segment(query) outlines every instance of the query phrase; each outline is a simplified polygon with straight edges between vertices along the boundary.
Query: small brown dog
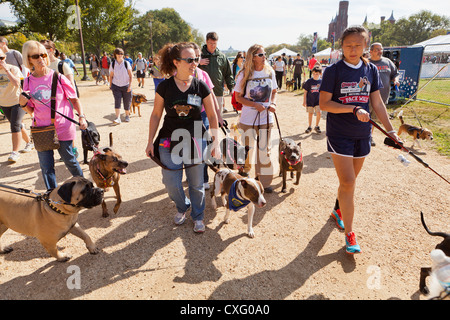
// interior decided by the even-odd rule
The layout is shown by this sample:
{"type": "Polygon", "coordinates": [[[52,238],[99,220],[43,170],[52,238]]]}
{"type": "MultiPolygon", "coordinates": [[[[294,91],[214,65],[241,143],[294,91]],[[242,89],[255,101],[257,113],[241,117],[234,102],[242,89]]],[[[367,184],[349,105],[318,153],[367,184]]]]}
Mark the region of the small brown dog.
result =
{"type": "Polygon", "coordinates": [[[252,227],[255,210],[255,205],[261,208],[266,205],[266,201],[264,197],[264,189],[260,181],[250,178],[245,178],[229,169],[220,169],[210,166],[211,169],[215,172],[214,183],[211,189],[211,194],[212,207],[216,209],[217,205],[214,197],[220,195],[222,198],[222,202],[226,209],[226,213],[223,221],[228,224],[229,222],[230,210],[236,211],[246,206],[248,207],[248,236],[254,238],[255,235],[252,227]]]}
{"type": "Polygon", "coordinates": [[[304,163],[303,162],[303,158],[301,146],[301,141],[297,144],[291,139],[285,138],[280,141],[279,148],[279,156],[280,172],[280,176],[282,176],[282,192],[285,193],[287,192],[286,184],[287,172],[289,171],[291,175],[292,179],[295,171],[296,175],[296,180],[295,185],[299,185],[299,182],[301,175],[304,163]]]}
{"type": "MultiPolygon", "coordinates": [[[[114,207],[114,213],[117,213],[120,207],[121,202],[121,197],[119,184],[120,174],[126,174],[126,168],[128,164],[118,153],[112,150],[113,141],[112,138],[112,132],[109,136],[110,140],[110,146],[102,149],[102,153],[95,154],[89,163],[89,167],[92,178],[98,187],[107,191],[109,187],[113,187],[116,197],[116,203],[114,207]]],[[[102,201],[103,217],[108,217],[109,215],[105,200],[102,201]]]]}
{"type": "Polygon", "coordinates": [[[136,113],[135,109],[137,108],[139,117],[141,117],[140,108],[140,104],[143,102],[147,102],[146,96],[142,94],[133,94],[132,97],[132,109],[134,114],[136,113]]]}
{"type": "Polygon", "coordinates": [[[420,149],[421,147],[419,140],[419,139],[424,140],[433,140],[433,133],[429,130],[425,128],[421,128],[407,124],[405,124],[402,116],[403,114],[403,110],[401,110],[398,116],[402,124],[399,128],[397,135],[400,136],[400,134],[404,132],[408,134],[413,137],[413,145],[410,147],[414,148],[416,141],[420,149]]]}
{"type": "MultiPolygon", "coordinates": [[[[78,215],[79,211],[85,208],[91,208],[98,205],[103,201],[103,189],[93,187],[93,183],[82,177],[73,177],[53,190],[44,194],[40,197],[30,197],[29,194],[25,194],[4,189],[0,189],[0,238],[6,230],[10,229],[29,236],[36,237],[51,256],[62,262],[69,260],[70,256],[60,252],[57,247],[57,242],[68,233],[70,233],[84,240],[87,248],[91,254],[97,254],[99,250],[86,232],[77,223],[78,215]]],[[[0,242],[0,253],[8,253],[14,250],[10,247],[2,246],[0,242]]]]}
{"type": "Polygon", "coordinates": [[[291,91],[293,91],[294,87],[294,85],[295,81],[293,79],[291,80],[286,81],[286,90],[291,91]]]}

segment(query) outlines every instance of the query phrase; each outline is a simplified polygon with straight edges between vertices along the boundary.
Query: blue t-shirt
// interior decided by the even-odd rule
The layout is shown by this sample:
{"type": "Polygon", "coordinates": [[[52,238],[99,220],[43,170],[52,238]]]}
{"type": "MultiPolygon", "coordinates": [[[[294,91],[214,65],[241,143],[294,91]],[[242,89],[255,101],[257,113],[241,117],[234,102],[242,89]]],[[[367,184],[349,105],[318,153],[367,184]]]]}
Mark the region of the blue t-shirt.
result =
{"type": "MultiPolygon", "coordinates": [[[[360,67],[356,69],[349,66],[342,60],[326,68],[323,75],[320,91],[332,93],[332,101],[343,104],[358,106],[363,108],[369,113],[369,102],[370,94],[382,88],[382,84],[378,72],[377,67],[371,63],[365,64],[363,61],[360,67]]],[[[360,122],[353,113],[342,113],[338,114],[327,112],[327,123],[326,132],[327,136],[352,138],[357,139],[364,139],[370,137],[371,131],[371,126],[370,122],[360,122]]]]}
{"type": "Polygon", "coordinates": [[[317,80],[312,79],[314,78],[309,78],[303,85],[303,89],[307,91],[306,98],[306,103],[308,107],[312,107],[320,105],[319,104],[319,91],[322,81],[321,79],[317,80]]]}

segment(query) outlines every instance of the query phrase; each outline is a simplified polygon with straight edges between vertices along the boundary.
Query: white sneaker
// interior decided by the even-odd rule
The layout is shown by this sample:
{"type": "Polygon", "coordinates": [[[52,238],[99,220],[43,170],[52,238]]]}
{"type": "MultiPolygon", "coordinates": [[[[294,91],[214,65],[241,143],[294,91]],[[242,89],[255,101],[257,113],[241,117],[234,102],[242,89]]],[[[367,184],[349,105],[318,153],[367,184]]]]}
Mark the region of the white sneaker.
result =
{"type": "Polygon", "coordinates": [[[119,116],[118,118],[117,118],[113,121],[114,122],[112,123],[116,125],[121,124],[121,120],[119,116]]]}
{"type": "Polygon", "coordinates": [[[124,121],[126,122],[130,122],[130,118],[127,114],[127,117],[126,115],[124,121]]]}
{"type": "Polygon", "coordinates": [[[20,154],[17,152],[13,151],[8,158],[8,161],[13,163],[18,162],[16,161],[20,158],[20,154]]]}
{"type": "Polygon", "coordinates": [[[32,151],[34,148],[34,143],[30,141],[31,142],[26,143],[26,144],[25,148],[19,151],[19,152],[23,153],[27,153],[32,151]]]}
{"type": "Polygon", "coordinates": [[[185,212],[179,212],[175,215],[174,220],[174,221],[176,225],[180,225],[184,223],[186,219],[186,217],[185,212]]]}
{"type": "Polygon", "coordinates": [[[205,226],[203,222],[203,220],[198,220],[194,222],[194,232],[199,233],[203,233],[205,230],[205,226]]]}
{"type": "Polygon", "coordinates": [[[205,182],[203,185],[203,186],[205,190],[209,190],[210,188],[210,186],[208,182],[205,182]]]}

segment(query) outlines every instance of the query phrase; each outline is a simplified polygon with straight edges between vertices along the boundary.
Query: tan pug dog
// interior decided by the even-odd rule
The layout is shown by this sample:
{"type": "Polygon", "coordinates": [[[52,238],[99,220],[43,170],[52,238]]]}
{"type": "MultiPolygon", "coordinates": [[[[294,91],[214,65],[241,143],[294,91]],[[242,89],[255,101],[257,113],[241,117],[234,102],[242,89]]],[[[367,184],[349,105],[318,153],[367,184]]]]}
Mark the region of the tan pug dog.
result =
{"type": "MultiPolygon", "coordinates": [[[[91,208],[100,204],[103,198],[103,190],[99,188],[95,188],[92,182],[82,177],[73,177],[60,186],[56,188],[49,193],[44,195],[42,201],[28,195],[0,188],[0,238],[7,229],[11,229],[15,231],[29,236],[36,237],[51,256],[55,257],[58,261],[63,262],[67,261],[72,257],[59,251],[56,246],[57,242],[69,232],[85,241],[87,248],[91,254],[98,254],[98,250],[95,244],[86,232],[77,223],[78,215],[79,211],[85,208],[91,208]]],[[[8,253],[12,251],[12,248],[3,246],[0,241],[0,253],[8,253]]]]}

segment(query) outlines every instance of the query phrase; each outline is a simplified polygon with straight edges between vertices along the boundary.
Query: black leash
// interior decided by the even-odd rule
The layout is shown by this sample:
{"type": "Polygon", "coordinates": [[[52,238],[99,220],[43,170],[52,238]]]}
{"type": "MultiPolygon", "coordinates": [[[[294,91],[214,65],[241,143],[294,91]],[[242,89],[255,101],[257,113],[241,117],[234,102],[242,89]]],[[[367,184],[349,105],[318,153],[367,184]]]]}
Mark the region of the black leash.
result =
{"type": "Polygon", "coordinates": [[[437,172],[433,169],[425,162],[419,157],[413,153],[405,147],[403,145],[401,142],[399,142],[388,133],[372,120],[370,118],[369,122],[389,138],[385,140],[385,144],[386,144],[395,148],[400,149],[401,149],[406,152],[410,155],[417,161],[423,165],[424,167],[429,169],[438,176],[449,184],[450,184],[450,182],[437,172]]]}

